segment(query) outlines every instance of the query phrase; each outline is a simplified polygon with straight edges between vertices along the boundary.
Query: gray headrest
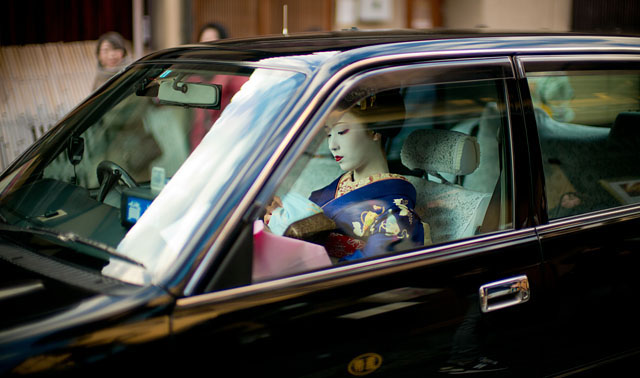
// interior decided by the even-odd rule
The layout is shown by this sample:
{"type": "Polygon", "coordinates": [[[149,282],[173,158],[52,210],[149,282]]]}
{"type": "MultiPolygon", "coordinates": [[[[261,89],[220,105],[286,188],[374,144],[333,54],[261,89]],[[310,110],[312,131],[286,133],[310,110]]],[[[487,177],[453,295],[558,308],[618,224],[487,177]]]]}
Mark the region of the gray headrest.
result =
{"type": "Polygon", "coordinates": [[[434,129],[427,129],[423,130],[417,130],[410,134],[404,143],[401,153],[401,162],[410,169],[421,169],[429,173],[448,173],[456,175],[467,175],[471,173],[478,167],[480,158],[480,150],[476,138],[459,132],[434,129]]]}

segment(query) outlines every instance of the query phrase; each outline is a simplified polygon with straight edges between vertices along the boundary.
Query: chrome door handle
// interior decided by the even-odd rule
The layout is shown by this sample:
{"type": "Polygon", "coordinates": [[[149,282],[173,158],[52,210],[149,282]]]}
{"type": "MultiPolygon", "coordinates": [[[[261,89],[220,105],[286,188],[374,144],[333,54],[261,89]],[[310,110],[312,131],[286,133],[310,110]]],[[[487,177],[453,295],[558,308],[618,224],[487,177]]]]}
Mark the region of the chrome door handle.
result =
{"type": "Polygon", "coordinates": [[[482,285],[479,290],[481,309],[484,313],[508,307],[526,302],[530,299],[530,291],[528,279],[526,275],[514,277],[482,285]]]}

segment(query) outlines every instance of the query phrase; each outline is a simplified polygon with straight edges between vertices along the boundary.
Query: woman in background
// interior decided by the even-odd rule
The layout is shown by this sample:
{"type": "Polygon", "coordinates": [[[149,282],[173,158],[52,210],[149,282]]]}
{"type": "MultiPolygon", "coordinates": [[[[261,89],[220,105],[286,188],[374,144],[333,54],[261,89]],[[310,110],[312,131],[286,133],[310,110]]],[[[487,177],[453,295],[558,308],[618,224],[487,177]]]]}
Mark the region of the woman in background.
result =
{"type": "Polygon", "coordinates": [[[225,28],[221,25],[215,22],[211,22],[204,25],[200,30],[198,40],[200,42],[205,42],[228,38],[228,34],[225,28]]]}
{"type": "MultiPolygon", "coordinates": [[[[202,109],[195,109],[192,127],[189,138],[190,145],[192,150],[196,148],[207,133],[220,116],[222,112],[230,102],[233,95],[240,90],[242,86],[249,78],[235,75],[228,75],[220,74],[214,76],[210,79],[200,78],[203,82],[208,82],[211,84],[217,84],[221,86],[220,110],[202,109]]],[[[228,38],[228,33],[222,25],[212,22],[204,25],[200,30],[198,37],[198,42],[208,42],[228,38]]]]}
{"type": "Polygon", "coordinates": [[[94,91],[128,64],[129,60],[127,56],[127,51],[124,38],[118,33],[113,31],[103,34],[98,40],[96,50],[96,54],[98,61],[98,65],[96,75],[93,83],[92,90],[94,91]]]}

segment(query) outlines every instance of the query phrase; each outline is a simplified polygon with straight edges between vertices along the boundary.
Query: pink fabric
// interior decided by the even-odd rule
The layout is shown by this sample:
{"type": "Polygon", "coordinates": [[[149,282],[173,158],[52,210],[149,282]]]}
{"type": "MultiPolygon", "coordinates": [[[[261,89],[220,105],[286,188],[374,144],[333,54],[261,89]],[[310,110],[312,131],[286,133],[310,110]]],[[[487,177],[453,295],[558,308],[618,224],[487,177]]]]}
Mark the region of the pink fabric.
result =
{"type": "Polygon", "coordinates": [[[276,277],[283,277],[310,270],[326,267],[331,265],[331,261],[326,251],[323,246],[307,242],[297,239],[277,235],[265,230],[263,221],[258,220],[254,222],[254,234],[253,239],[254,244],[253,257],[253,273],[252,277],[254,282],[276,277]]]}
{"type": "MultiPolygon", "coordinates": [[[[194,112],[194,117],[193,124],[190,136],[190,142],[192,150],[197,146],[211,127],[220,116],[222,112],[230,102],[232,97],[238,92],[244,83],[248,81],[248,77],[228,75],[216,75],[211,79],[210,83],[214,84],[218,84],[222,86],[221,100],[221,106],[220,110],[215,110],[196,108],[194,112]]],[[[190,80],[196,81],[202,79],[194,76],[190,80]]]]}

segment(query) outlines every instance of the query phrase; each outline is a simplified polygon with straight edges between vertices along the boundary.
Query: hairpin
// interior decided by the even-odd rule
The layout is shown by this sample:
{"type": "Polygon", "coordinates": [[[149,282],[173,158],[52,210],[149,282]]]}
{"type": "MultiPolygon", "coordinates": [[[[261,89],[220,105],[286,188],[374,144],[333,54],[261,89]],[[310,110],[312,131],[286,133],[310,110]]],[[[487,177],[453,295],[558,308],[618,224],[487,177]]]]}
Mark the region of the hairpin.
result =
{"type": "Polygon", "coordinates": [[[360,106],[360,110],[366,110],[372,108],[374,105],[376,98],[375,94],[370,96],[369,95],[368,99],[366,98],[362,100],[359,104],[360,106]],[[367,100],[369,100],[369,104],[367,104],[367,100]]]}

